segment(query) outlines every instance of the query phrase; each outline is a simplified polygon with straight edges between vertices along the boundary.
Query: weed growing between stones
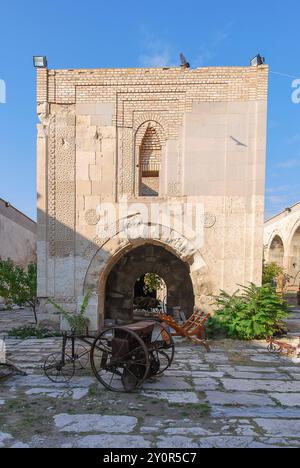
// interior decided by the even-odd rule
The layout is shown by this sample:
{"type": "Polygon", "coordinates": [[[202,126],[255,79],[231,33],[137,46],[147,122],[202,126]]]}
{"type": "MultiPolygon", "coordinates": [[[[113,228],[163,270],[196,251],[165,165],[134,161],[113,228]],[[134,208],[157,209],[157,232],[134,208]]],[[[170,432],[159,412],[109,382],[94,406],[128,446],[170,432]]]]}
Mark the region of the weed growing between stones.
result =
{"type": "Polygon", "coordinates": [[[57,337],[61,336],[61,333],[39,328],[35,326],[24,326],[20,327],[17,327],[12,329],[8,332],[8,336],[12,338],[22,339],[26,340],[27,339],[35,338],[40,339],[44,339],[53,337],[57,337]]]}

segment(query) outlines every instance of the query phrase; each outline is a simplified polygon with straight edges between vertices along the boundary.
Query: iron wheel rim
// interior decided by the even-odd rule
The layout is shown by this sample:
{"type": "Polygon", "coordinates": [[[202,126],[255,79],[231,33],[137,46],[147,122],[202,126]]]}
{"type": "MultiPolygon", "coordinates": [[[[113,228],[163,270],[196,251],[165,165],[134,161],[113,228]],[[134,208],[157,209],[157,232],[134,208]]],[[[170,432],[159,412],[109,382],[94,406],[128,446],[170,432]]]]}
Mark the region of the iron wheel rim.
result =
{"type": "Polygon", "coordinates": [[[135,333],[131,330],[125,327],[112,327],[99,334],[92,344],[90,356],[91,367],[96,378],[104,387],[111,391],[118,392],[131,392],[141,387],[141,386],[148,376],[150,367],[149,354],[148,349],[142,339],[135,333]],[[112,341],[115,337],[116,332],[125,333],[124,341],[128,338],[135,340],[138,346],[122,355],[122,345],[117,354],[113,358],[112,341]],[[137,381],[129,389],[123,375],[133,370],[131,366],[138,366],[141,370],[138,376],[135,375],[137,381]],[[117,386],[113,384],[115,376],[119,378],[117,386]],[[97,369],[96,359],[100,360],[100,369],[97,369]],[[105,372],[112,374],[109,378],[105,378],[105,372]],[[97,358],[95,353],[99,353],[97,358]]]}

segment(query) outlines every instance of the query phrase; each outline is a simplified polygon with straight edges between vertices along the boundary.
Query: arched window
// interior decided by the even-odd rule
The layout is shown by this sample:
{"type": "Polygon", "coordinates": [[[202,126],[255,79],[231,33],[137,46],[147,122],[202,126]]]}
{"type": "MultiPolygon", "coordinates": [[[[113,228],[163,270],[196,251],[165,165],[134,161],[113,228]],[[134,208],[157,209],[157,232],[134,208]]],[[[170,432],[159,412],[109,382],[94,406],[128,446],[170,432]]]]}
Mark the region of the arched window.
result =
{"type": "Polygon", "coordinates": [[[293,276],[300,271],[300,225],[295,232],[291,241],[290,250],[291,271],[289,273],[293,276]]]}
{"type": "Polygon", "coordinates": [[[272,241],[269,252],[269,263],[274,262],[281,267],[283,267],[284,253],[284,247],[283,242],[280,236],[276,235],[272,241]]]}
{"type": "Polygon", "coordinates": [[[142,140],[139,151],[139,196],[159,196],[159,178],[161,162],[161,158],[162,146],[156,131],[154,127],[149,124],[142,140]]]}

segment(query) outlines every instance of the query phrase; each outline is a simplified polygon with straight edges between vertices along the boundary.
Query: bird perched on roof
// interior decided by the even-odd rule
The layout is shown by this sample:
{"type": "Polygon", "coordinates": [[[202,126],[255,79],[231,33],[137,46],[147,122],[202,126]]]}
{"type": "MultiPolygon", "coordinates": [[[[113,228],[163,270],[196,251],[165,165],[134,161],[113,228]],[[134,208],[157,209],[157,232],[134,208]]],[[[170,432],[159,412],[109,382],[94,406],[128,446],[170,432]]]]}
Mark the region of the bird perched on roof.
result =
{"type": "Polygon", "coordinates": [[[190,68],[190,63],[188,62],[183,54],[184,53],[180,53],[181,68],[186,68],[186,69],[190,68]]]}

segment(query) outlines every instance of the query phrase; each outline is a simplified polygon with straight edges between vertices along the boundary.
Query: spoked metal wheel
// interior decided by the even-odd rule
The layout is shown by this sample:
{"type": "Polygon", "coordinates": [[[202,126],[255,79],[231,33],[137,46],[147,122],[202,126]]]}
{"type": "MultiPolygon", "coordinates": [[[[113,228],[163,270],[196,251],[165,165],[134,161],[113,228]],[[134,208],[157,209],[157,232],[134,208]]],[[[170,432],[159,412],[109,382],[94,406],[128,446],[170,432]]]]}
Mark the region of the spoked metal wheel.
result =
{"type": "Polygon", "coordinates": [[[95,340],[91,349],[91,367],[96,377],[107,389],[117,392],[130,392],[140,387],[149,374],[150,364],[148,348],[139,336],[131,330],[124,327],[113,327],[102,332],[95,340]]]}
{"type": "Polygon", "coordinates": [[[89,363],[90,359],[90,350],[86,347],[80,343],[75,343],[74,348],[74,357],[72,351],[72,346],[70,343],[66,348],[66,354],[69,356],[73,356],[74,364],[75,362],[75,368],[79,370],[81,370],[86,369],[89,363]]]}
{"type": "Polygon", "coordinates": [[[168,327],[164,323],[157,322],[155,326],[152,334],[151,347],[151,354],[153,358],[156,368],[156,372],[153,368],[153,374],[158,375],[162,374],[172,363],[174,358],[175,348],[174,341],[168,327]],[[157,369],[157,361],[159,365],[157,369]]]}
{"type": "Polygon", "coordinates": [[[43,369],[45,373],[49,380],[55,383],[67,383],[71,380],[74,375],[75,371],[75,364],[73,360],[70,356],[66,355],[65,356],[64,364],[62,361],[62,357],[61,353],[56,353],[48,356],[45,361],[43,369]]]}

